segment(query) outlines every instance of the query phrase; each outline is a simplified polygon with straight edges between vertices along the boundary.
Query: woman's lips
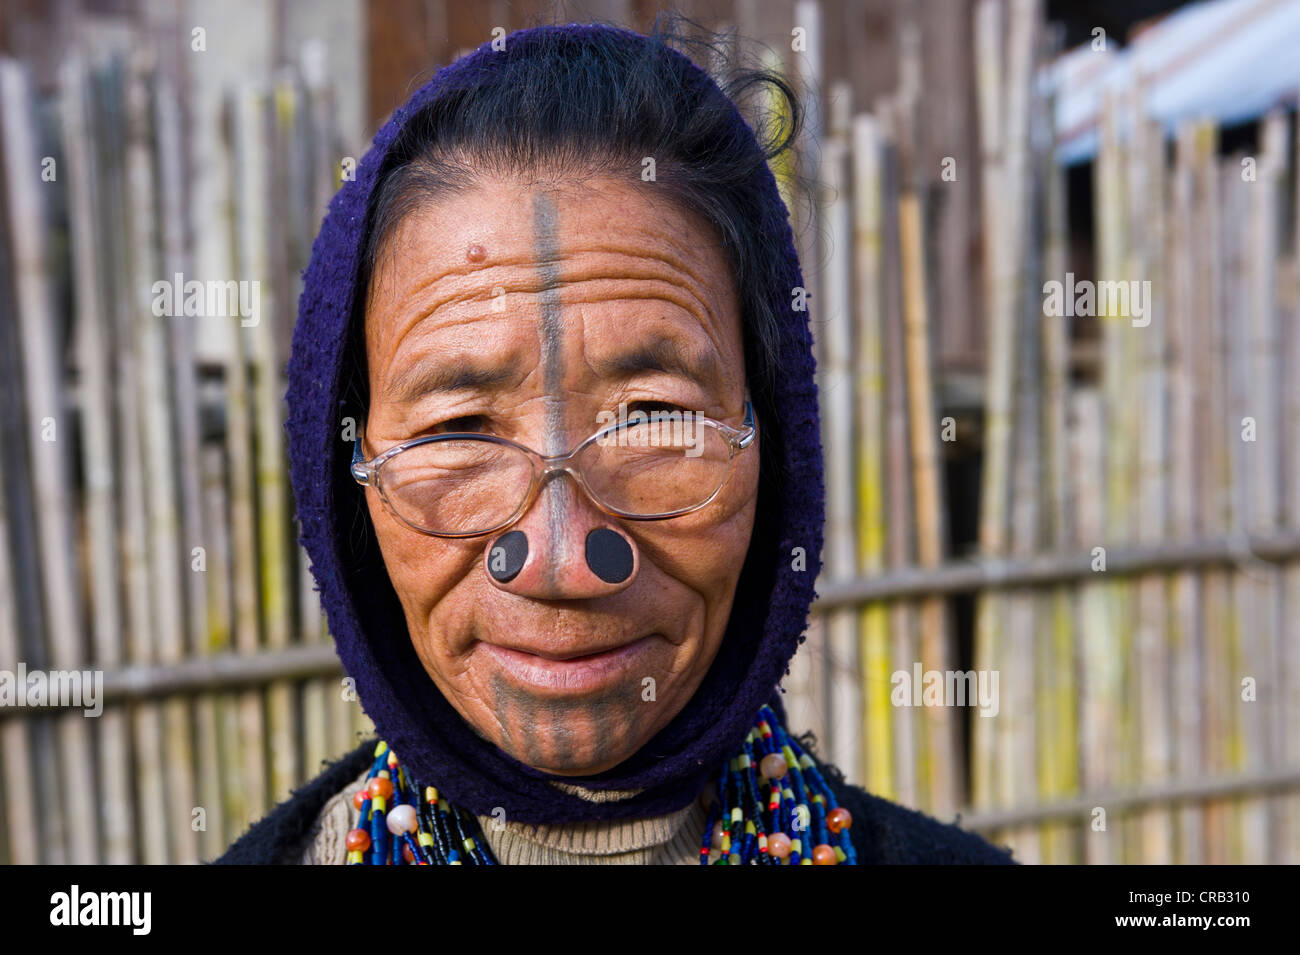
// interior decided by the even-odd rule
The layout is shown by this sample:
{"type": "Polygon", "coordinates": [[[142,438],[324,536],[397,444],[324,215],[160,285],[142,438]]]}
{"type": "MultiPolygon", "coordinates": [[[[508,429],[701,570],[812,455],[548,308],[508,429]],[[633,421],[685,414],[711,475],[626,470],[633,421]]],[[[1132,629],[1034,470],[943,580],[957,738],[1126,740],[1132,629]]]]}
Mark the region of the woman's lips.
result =
{"type": "Polygon", "coordinates": [[[633,642],[607,651],[565,659],[557,659],[485,642],[479,643],[479,649],[516,685],[575,694],[594,691],[610,687],[626,679],[628,673],[639,666],[646,669],[645,661],[654,648],[655,635],[649,635],[633,642]]]}

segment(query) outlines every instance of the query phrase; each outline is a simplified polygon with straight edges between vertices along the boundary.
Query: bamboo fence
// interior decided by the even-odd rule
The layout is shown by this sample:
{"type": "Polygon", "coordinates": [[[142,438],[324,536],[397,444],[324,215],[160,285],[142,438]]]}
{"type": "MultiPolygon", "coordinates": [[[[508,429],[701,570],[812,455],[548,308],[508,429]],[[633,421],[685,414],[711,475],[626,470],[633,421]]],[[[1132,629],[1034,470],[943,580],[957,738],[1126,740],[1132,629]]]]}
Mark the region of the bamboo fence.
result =
{"type": "Polygon", "coordinates": [[[5,861],[186,863],[214,857],[275,802],[369,730],[359,706],[345,694],[304,559],[297,553],[283,446],[283,370],[301,270],[325,201],[337,185],[342,151],[331,123],[330,94],[287,72],[270,89],[236,88],[213,110],[194,108],[147,54],[92,63],[73,56],[63,66],[54,95],[38,99],[24,65],[0,63],[0,107],[7,177],[5,243],[5,340],[21,350],[21,400],[5,402],[6,433],[20,437],[5,473],[33,496],[6,510],[0,565],[0,667],[103,670],[108,703],[97,720],[71,710],[4,710],[5,861]],[[260,282],[260,320],[243,322],[240,314],[158,316],[153,311],[154,282],[179,277],[260,282]],[[225,346],[217,363],[198,355],[199,324],[209,322],[225,346]],[[63,812],[33,814],[35,787],[68,793],[63,812]],[[52,159],[53,179],[41,180],[44,157],[52,159]],[[174,686],[188,668],[190,686],[174,686]],[[35,528],[35,544],[18,545],[35,528]]]}
{"type": "MultiPolygon", "coordinates": [[[[861,103],[821,49],[837,28],[823,3],[805,0],[786,9],[737,3],[738,30],[782,37],[802,26],[807,47],[767,50],[765,62],[795,80],[812,112],[804,140],[772,165],[795,222],[816,338],[828,488],[825,565],[812,625],[785,684],[794,729],[870,791],[979,831],[1038,863],[1300,862],[1300,146],[1294,118],[1279,110],[1260,119],[1252,148],[1230,154],[1208,120],[1164,130],[1145,115],[1143,83],[1105,99],[1085,210],[1055,157],[1044,65],[1059,51],[1039,0],[978,0],[969,38],[978,135],[952,158],[958,180],[978,184],[979,257],[974,269],[987,335],[979,408],[954,404],[943,378],[936,229],[949,180],[923,147],[927,105],[939,94],[916,25],[899,27],[894,92],[861,103]],[[1045,282],[1078,280],[1151,283],[1144,323],[1116,308],[1074,318],[1048,311],[1045,282]],[[911,683],[916,669],[992,679],[996,716],[911,683]],[[978,524],[971,540],[958,540],[952,521],[953,463],[964,454],[978,462],[978,524]]],[[[297,537],[283,449],[283,372],[302,268],[341,167],[331,91],[289,69],[269,83],[199,93],[144,54],[121,59],[66,58],[54,88],[38,91],[23,63],[0,60],[0,437],[9,453],[0,458],[0,667],[102,670],[106,705],[98,720],[55,708],[0,709],[0,862],[192,862],[212,858],[269,808],[371,729],[340,672],[297,537]],[[259,282],[260,317],[154,315],[153,282],[185,279],[259,282]],[[67,794],[55,811],[35,813],[35,792],[67,794]]]]}
{"type": "Polygon", "coordinates": [[[983,406],[966,425],[982,430],[979,528],[974,553],[955,558],[944,518],[942,387],[929,358],[936,332],[926,317],[936,295],[927,227],[945,179],[914,164],[916,101],[925,97],[909,30],[899,33],[897,93],[854,113],[843,83],[804,70],[802,80],[822,84],[831,108],[819,155],[817,216],[823,312],[814,314],[827,450],[827,557],[814,624],[786,685],[826,752],[873,791],[981,831],[1032,863],[1282,862],[1300,859],[1296,807],[1300,623],[1296,579],[1300,425],[1296,393],[1298,263],[1294,121],[1278,109],[1258,121],[1252,153],[1223,155],[1212,123],[1198,120],[1168,132],[1146,116],[1143,81],[1106,99],[1087,210],[1069,208],[1065,172],[1053,157],[1050,87],[1038,78],[1058,48],[1037,0],[983,0],[972,11],[980,147],[957,159],[957,169],[980,180],[987,346],[983,406]],[[893,685],[920,663],[924,670],[999,673],[999,714],[899,704],[893,685]],[[1093,320],[1048,312],[1045,282],[1065,282],[1067,271],[1090,281],[1150,283],[1144,316],[1102,303],[1093,320]],[[959,594],[976,597],[972,633],[955,634],[947,611],[959,594]],[[845,677],[849,627],[856,628],[857,677],[845,677]],[[856,679],[857,720],[845,719],[845,679],[856,679]],[[857,444],[850,455],[835,446],[848,433],[857,444]]]}

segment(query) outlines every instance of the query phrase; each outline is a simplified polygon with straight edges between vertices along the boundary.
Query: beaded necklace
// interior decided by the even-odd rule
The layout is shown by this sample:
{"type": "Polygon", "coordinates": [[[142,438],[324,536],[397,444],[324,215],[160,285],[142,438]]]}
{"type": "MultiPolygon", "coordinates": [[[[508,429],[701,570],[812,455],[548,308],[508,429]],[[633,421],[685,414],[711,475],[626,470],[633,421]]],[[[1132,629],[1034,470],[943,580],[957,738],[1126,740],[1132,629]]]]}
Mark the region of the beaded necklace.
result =
{"type": "MultiPolygon", "coordinates": [[[[739,753],[722,766],[705,790],[708,816],[700,847],[700,865],[856,865],[856,854],[850,838],[851,813],[839,805],[812,757],[786,732],[769,706],[761,706],[739,753]]],[[[407,773],[385,741],[378,742],[366,785],[354,793],[353,802],[360,811],[360,824],[346,835],[348,865],[499,865],[474,815],[449,803],[433,785],[422,785],[407,773]]]]}

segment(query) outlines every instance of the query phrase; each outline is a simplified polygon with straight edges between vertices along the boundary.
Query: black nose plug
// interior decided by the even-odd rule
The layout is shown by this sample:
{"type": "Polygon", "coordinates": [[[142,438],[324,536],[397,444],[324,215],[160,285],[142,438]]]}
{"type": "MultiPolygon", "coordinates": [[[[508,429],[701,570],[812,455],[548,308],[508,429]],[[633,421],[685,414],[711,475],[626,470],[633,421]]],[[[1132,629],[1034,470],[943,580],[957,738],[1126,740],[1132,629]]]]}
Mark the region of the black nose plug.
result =
{"type": "Polygon", "coordinates": [[[627,539],[620,534],[608,528],[596,528],[587,535],[585,546],[586,560],[593,573],[606,583],[619,583],[625,580],[631,575],[634,565],[634,557],[631,545],[627,539]]]}
{"type": "Polygon", "coordinates": [[[487,556],[488,569],[493,578],[500,582],[508,582],[514,579],[521,571],[526,561],[529,549],[526,535],[522,531],[512,530],[501,536],[490,549],[487,556]]]}

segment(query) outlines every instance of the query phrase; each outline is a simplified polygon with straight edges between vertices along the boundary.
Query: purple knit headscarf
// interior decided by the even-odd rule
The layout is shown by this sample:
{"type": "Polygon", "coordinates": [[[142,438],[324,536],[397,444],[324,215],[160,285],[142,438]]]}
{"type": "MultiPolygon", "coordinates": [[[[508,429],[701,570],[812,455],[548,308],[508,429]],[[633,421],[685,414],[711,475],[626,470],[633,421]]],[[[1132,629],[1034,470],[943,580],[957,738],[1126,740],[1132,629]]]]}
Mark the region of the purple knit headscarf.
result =
{"type": "MultiPolygon", "coordinates": [[[[703,683],[681,713],[629,760],[602,774],[582,778],[554,776],[528,767],[480,737],[435,688],[416,655],[367,517],[358,521],[357,499],[362,492],[349,475],[350,442],[344,440],[344,375],[354,307],[369,198],[383,159],[404,125],[448,83],[483,74],[507,56],[528,56],[529,41],[554,32],[578,43],[607,30],[643,48],[652,41],[639,34],[607,26],[571,24],[524,29],[506,37],[506,52],[494,51],[490,43],[442,69],[394,114],[357,167],[355,181],[346,181],[331,202],[306,270],[288,372],[288,432],[291,473],[302,537],[339,655],[375,728],[417,779],[436,785],[451,802],[483,816],[500,806],[511,820],[536,824],[656,816],[686,806],[747,735],[758,708],[767,701],[784,720],[777,686],[803,637],[820,563],[824,506],[821,443],[808,311],[791,309],[792,291],[803,283],[787,212],[766,163],[755,174],[764,231],[779,254],[771,294],[780,314],[777,378],[769,410],[757,409],[763,442],[778,438],[781,494],[770,509],[760,511],[722,646],[703,683]],[[597,803],[557,788],[557,781],[593,789],[640,790],[635,796],[597,803]]],[[[683,83],[714,83],[688,57],[672,50],[683,83]]],[[[738,110],[732,109],[731,130],[759,149],[753,132],[738,110]]]]}

